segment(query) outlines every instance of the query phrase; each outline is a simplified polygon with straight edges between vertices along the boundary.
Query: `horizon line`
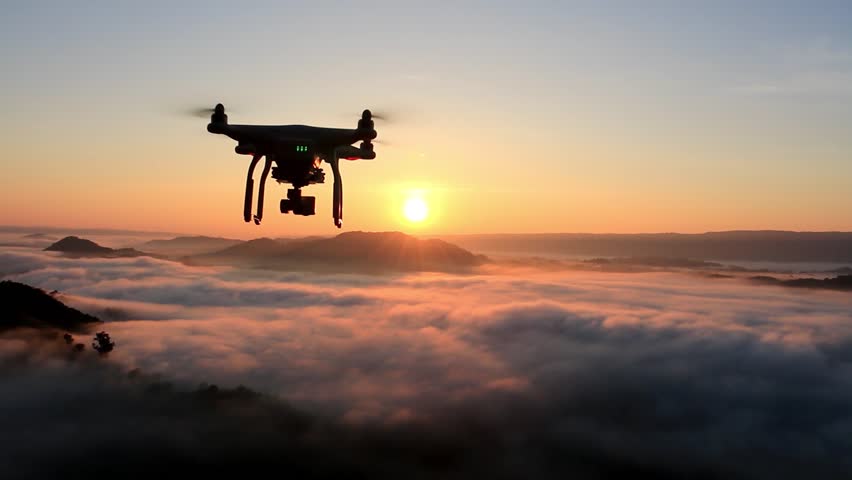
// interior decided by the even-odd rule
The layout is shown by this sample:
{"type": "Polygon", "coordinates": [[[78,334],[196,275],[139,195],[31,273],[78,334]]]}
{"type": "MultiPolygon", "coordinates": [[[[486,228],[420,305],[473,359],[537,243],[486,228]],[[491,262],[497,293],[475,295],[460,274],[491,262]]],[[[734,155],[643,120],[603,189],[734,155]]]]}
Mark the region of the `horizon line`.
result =
{"type": "MultiPolygon", "coordinates": [[[[465,233],[442,233],[420,234],[407,232],[399,230],[378,230],[372,231],[352,230],[331,234],[280,235],[274,238],[296,238],[310,236],[324,236],[333,237],[343,233],[359,231],[373,233],[399,232],[416,237],[462,237],[485,236],[542,236],[565,235],[631,236],[642,235],[701,235],[727,233],[787,233],[810,234],[852,234],[852,230],[796,230],[774,229],[734,229],[730,230],[712,230],[688,233],[672,231],[640,232],[572,232],[568,231],[552,232],[529,232],[519,233],[497,232],[465,233]]],[[[0,232],[6,233],[15,232],[37,233],[54,232],[83,232],[97,234],[140,234],[185,237],[199,236],[225,238],[230,238],[222,235],[214,235],[185,232],[177,232],[161,230],[148,230],[117,228],[93,227],[85,227],[9,225],[1,224],[0,232]]],[[[262,235],[251,238],[273,238],[267,235],[262,235]]]]}

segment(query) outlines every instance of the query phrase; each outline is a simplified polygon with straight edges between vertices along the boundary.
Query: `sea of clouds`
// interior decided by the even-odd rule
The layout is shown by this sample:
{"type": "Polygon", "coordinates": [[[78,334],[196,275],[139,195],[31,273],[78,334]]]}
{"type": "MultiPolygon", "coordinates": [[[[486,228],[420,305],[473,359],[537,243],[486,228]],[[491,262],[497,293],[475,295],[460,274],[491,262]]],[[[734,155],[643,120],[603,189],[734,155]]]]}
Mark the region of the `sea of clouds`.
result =
{"type": "MultiPolygon", "coordinates": [[[[852,298],[847,293],[797,290],[749,284],[737,279],[711,279],[683,272],[617,273],[496,269],[469,275],[427,274],[364,276],[201,268],[145,257],[126,259],[72,259],[24,248],[8,248],[0,252],[0,277],[59,292],[63,302],[108,321],[104,327],[117,343],[110,364],[159,374],[191,389],[204,381],[226,387],[241,385],[286,400],[293,407],[352,429],[379,428],[391,436],[416,424],[420,436],[433,434],[464,459],[440,475],[480,473],[509,478],[520,476],[596,478],[611,475],[710,478],[833,478],[852,474],[852,298]]],[[[74,378],[91,391],[91,378],[54,369],[51,376],[37,369],[0,376],[1,410],[34,412],[33,395],[65,401],[85,395],[57,378],[74,378]],[[34,380],[48,376],[54,383],[34,380]]],[[[25,427],[0,432],[0,442],[9,446],[25,427]]],[[[402,468],[409,475],[431,471],[419,464],[402,468]]],[[[11,340],[0,346],[0,359],[14,351],[11,340]]],[[[52,403],[44,400],[34,403],[47,410],[52,403]]]]}

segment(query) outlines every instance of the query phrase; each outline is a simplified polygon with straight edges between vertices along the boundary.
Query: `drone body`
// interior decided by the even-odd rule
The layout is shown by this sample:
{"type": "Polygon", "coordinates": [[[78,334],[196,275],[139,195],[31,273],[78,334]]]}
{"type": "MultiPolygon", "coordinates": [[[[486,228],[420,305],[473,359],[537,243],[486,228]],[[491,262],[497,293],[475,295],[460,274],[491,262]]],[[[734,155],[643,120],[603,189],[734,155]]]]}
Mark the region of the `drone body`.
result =
{"type": "Polygon", "coordinates": [[[375,159],[372,141],[377,135],[370,110],[364,111],[356,129],[325,128],[300,125],[267,126],[251,125],[229,125],[223,104],[218,104],[213,111],[207,130],[211,133],[225,135],[237,141],[236,153],[252,156],[247,175],[244,208],[244,221],[260,224],[263,216],[263,203],[266,178],[270,175],[278,182],[292,185],[287,194],[287,198],[280,201],[280,212],[307,216],[315,214],[315,197],[301,196],[301,188],[316,183],[324,183],[325,175],[320,166],[323,160],[331,166],[334,180],[332,214],[335,226],[341,228],[343,197],[339,160],[375,159]],[[266,158],[259,185],[257,211],[252,217],[253,175],[255,167],[262,157],[266,158]],[[362,143],[357,147],[351,145],[358,141],[362,143]]]}

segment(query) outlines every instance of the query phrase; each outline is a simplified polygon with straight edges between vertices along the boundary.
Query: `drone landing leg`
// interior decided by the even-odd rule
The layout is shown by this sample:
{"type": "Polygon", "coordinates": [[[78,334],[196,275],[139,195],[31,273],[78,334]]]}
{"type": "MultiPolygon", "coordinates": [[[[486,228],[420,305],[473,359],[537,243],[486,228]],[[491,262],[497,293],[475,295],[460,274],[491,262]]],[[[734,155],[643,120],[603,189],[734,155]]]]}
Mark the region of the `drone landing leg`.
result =
{"type": "Polygon", "coordinates": [[[254,155],[252,160],[249,166],[246,181],[246,186],[244,204],[244,221],[248,223],[251,219],[252,196],[253,190],[253,179],[252,179],[254,170],[262,155],[254,155]]]}
{"type": "Polygon", "coordinates": [[[254,218],[255,225],[259,225],[262,219],[263,215],[264,202],[265,184],[270,171],[272,160],[267,156],[265,160],[265,164],[259,182],[257,213],[254,218]]]}
{"type": "Polygon", "coordinates": [[[342,178],[339,169],[339,161],[335,151],[335,154],[331,163],[334,179],[333,194],[333,213],[334,223],[337,228],[342,228],[342,213],[343,194],[342,187],[342,178]]]}

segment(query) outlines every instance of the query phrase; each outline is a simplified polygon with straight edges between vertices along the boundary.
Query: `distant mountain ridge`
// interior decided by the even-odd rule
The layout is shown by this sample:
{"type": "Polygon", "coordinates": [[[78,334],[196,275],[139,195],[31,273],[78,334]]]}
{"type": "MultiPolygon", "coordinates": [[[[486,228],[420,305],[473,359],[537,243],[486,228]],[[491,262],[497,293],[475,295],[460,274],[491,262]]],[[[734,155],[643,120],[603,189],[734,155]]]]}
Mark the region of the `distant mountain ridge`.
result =
{"type": "Polygon", "coordinates": [[[241,240],[220,237],[198,236],[182,236],[169,239],[157,239],[146,242],[139,247],[153,253],[165,255],[182,256],[215,252],[228,247],[242,243],[241,240]]]}
{"type": "Polygon", "coordinates": [[[34,233],[28,234],[23,236],[23,238],[32,239],[49,239],[56,238],[44,233],[36,232],[38,233],[34,233]]]}
{"type": "Polygon", "coordinates": [[[288,247],[286,246],[290,241],[263,237],[260,238],[244,241],[215,252],[211,252],[210,255],[225,258],[232,258],[236,259],[243,258],[265,256],[278,256],[287,251],[288,247]]]}
{"type": "Polygon", "coordinates": [[[753,281],[771,285],[775,285],[798,288],[821,289],[847,291],[852,291],[852,275],[839,275],[835,277],[821,279],[817,278],[797,278],[785,280],[770,276],[761,275],[749,278],[753,281]]]}
{"type": "Polygon", "coordinates": [[[48,251],[55,251],[74,256],[90,256],[115,258],[122,257],[135,257],[147,255],[146,253],[130,248],[114,249],[102,246],[90,240],[81,238],[74,236],[68,236],[52,244],[43,250],[48,251]]]}
{"type": "Polygon", "coordinates": [[[243,265],[281,269],[314,269],[338,271],[447,271],[468,269],[483,264],[486,258],[444,241],[435,239],[424,240],[399,232],[348,232],[329,238],[314,237],[290,240],[262,238],[237,244],[214,253],[185,257],[184,262],[191,264],[225,264],[238,263],[243,265]]]}
{"type": "Polygon", "coordinates": [[[669,233],[636,234],[511,234],[453,235],[440,237],[466,248],[487,253],[509,253],[534,252],[538,255],[546,254],[555,255],[601,257],[663,257],[701,260],[793,262],[830,262],[839,263],[852,262],[852,232],[803,232],[763,230],[759,231],[732,231],[691,234],[669,233]]]}

